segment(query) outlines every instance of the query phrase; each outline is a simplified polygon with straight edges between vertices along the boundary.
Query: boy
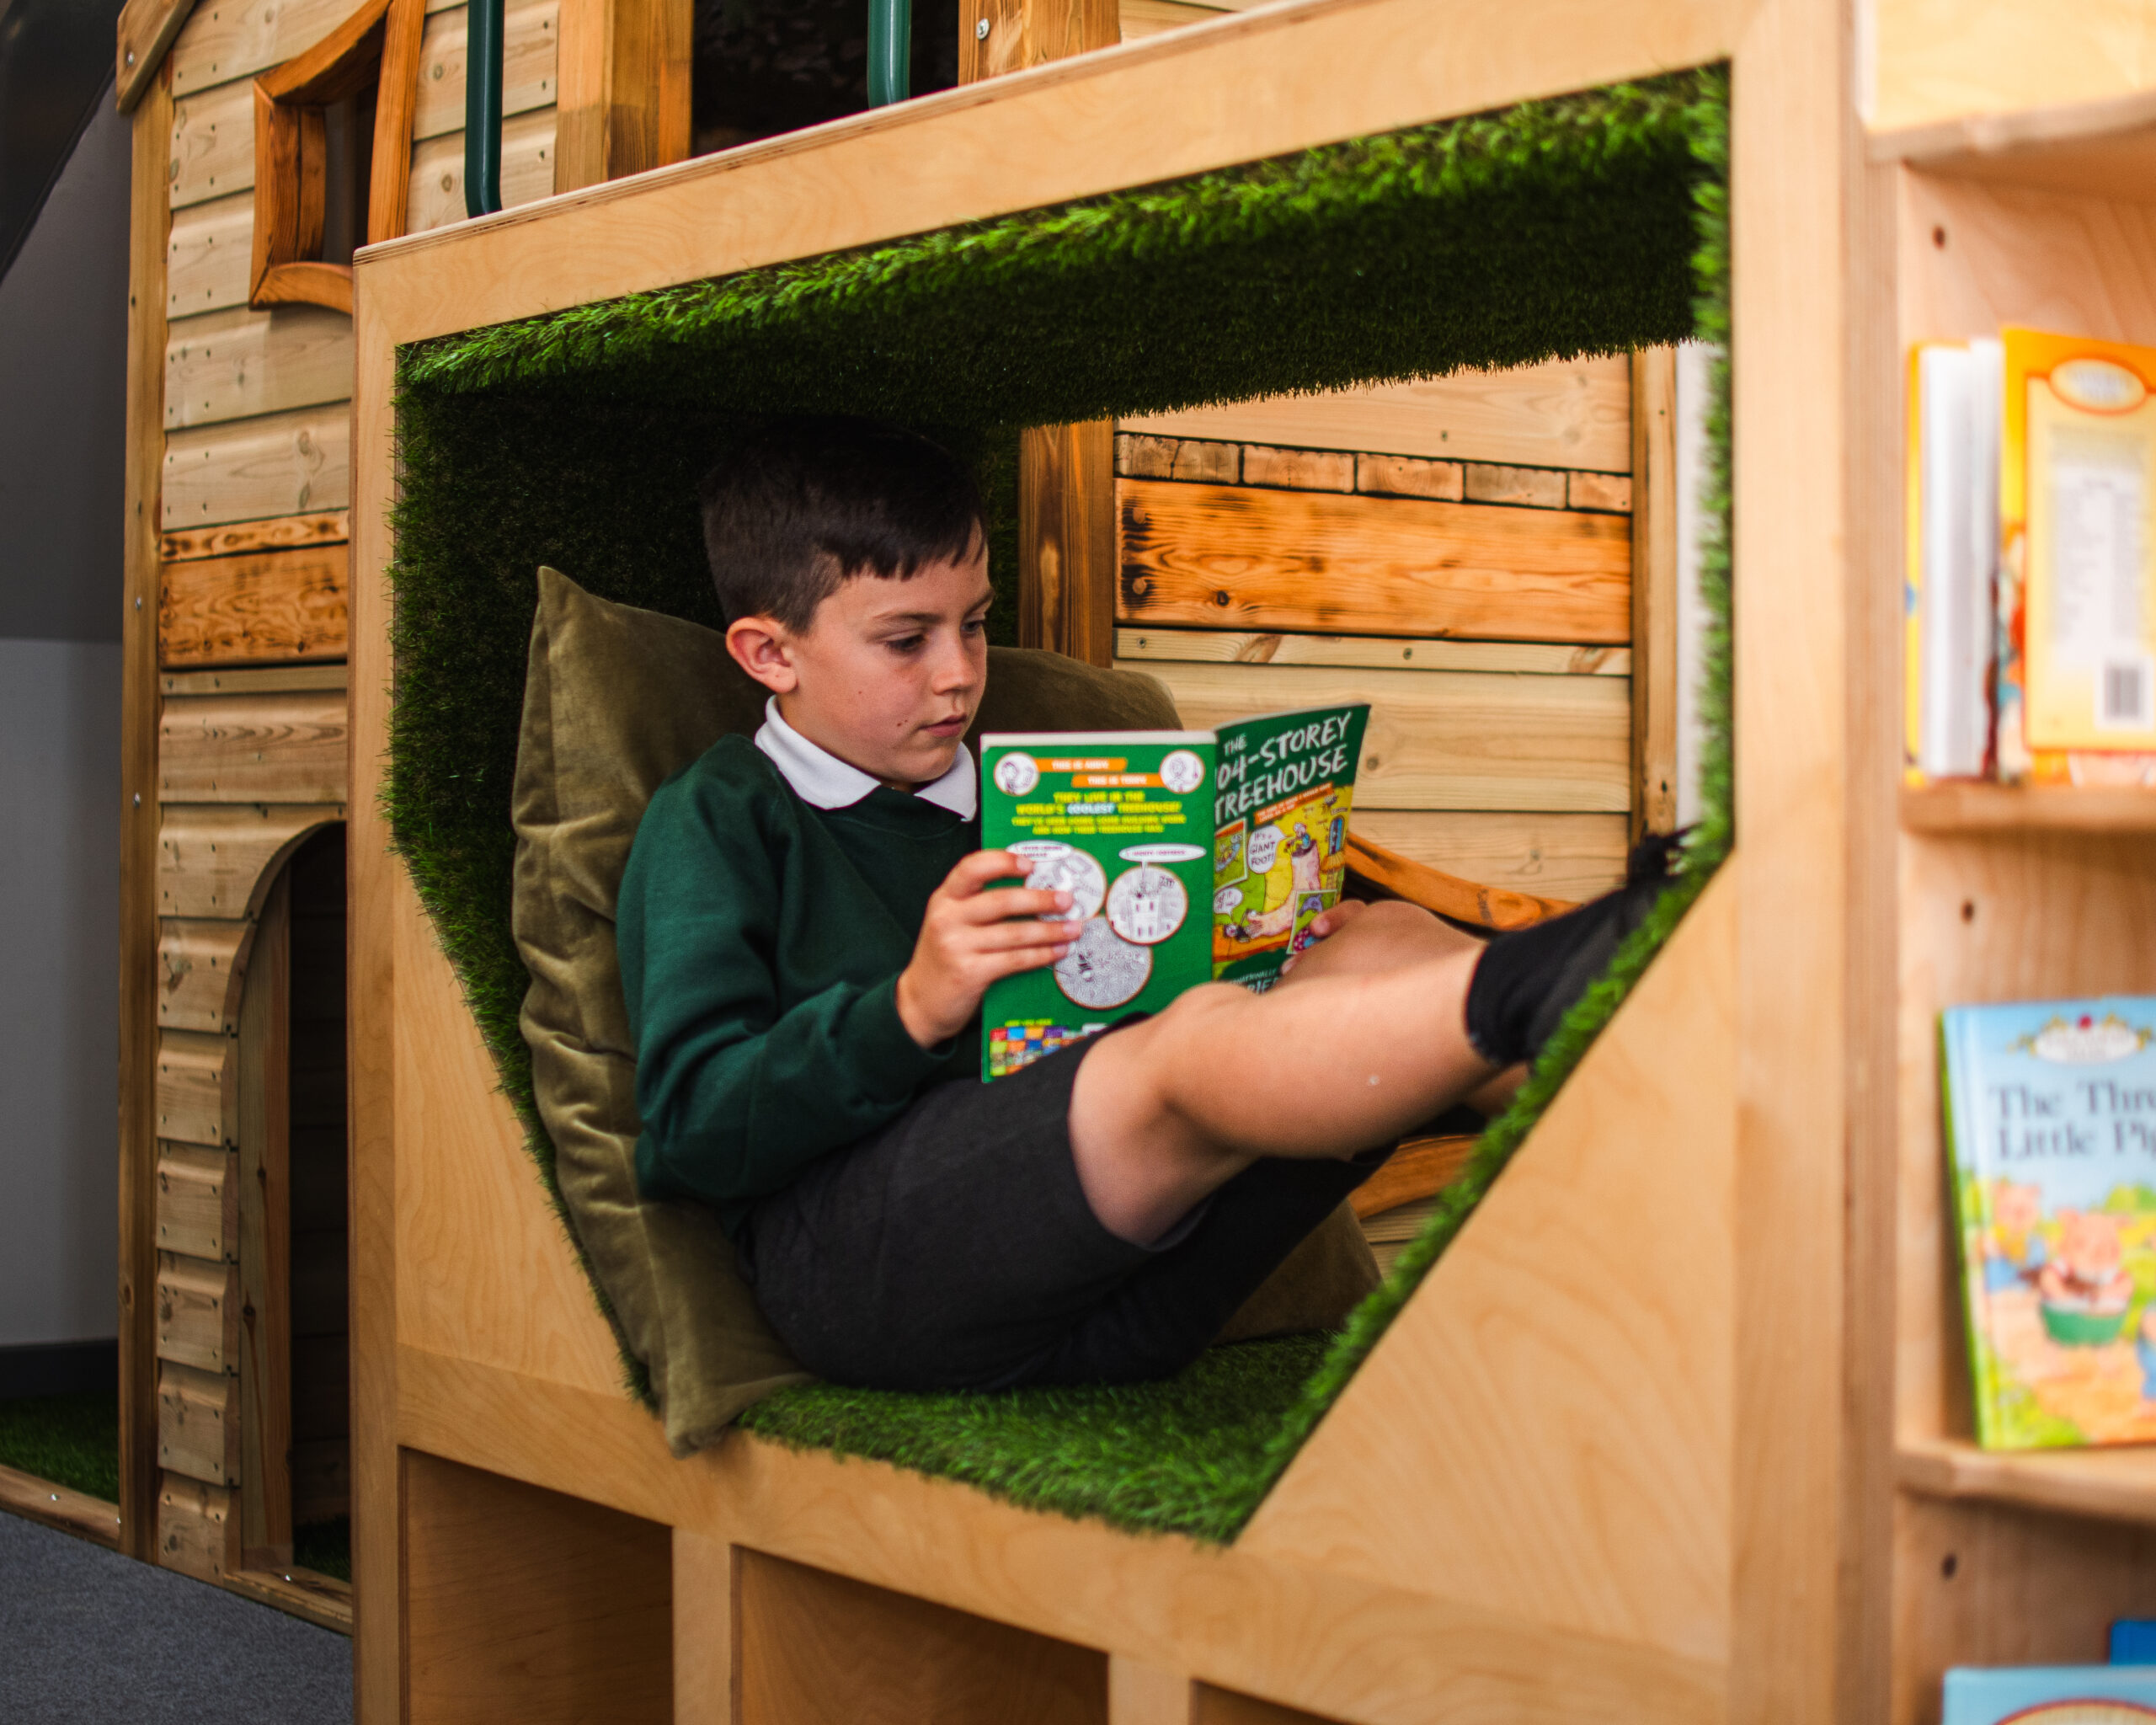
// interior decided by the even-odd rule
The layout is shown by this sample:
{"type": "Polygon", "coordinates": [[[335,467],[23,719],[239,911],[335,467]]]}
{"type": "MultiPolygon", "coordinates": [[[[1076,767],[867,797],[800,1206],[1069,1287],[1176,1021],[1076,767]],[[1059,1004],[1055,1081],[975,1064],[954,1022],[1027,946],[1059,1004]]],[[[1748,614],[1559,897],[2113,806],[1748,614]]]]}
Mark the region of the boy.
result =
{"type": "Polygon", "coordinates": [[[1009,884],[1026,868],[1007,852],[978,850],[975,766],[962,740],[985,691],[989,586],[981,510],[964,469],[926,439],[861,422],[815,422],[771,430],[711,474],[702,490],[707,546],[734,659],[771,694],[755,739],[730,735],[658,790],[640,826],[619,897],[618,943],[638,1061],[638,1180],[646,1196],[696,1199],[716,1208],[768,1321],[808,1370],[862,1387],[921,1388],[1118,1381],[1166,1375],[1196,1357],[1269,1272],[1413,1129],[1532,1053],[1653,900],[1655,880],[1486,947],[1410,905],[1342,904],[1312,927],[1320,939],[1270,994],[1214,984],[990,1085],[979,1081],[979,1006],[991,980],[1055,962],[1066,950],[1068,895],[1009,884]]]}

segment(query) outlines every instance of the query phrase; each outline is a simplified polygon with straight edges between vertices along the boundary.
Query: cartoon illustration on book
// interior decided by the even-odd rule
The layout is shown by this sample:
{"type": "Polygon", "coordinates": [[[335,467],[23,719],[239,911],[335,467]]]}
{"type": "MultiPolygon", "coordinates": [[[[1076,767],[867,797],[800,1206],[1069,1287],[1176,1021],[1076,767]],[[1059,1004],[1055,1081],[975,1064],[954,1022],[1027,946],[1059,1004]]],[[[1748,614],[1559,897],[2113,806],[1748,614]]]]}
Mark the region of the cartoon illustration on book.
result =
{"type": "Polygon", "coordinates": [[[1083,921],[1098,912],[1107,889],[1106,874],[1100,863],[1086,853],[1070,846],[1048,841],[1029,841],[1009,846],[1012,852],[1027,859],[1032,866],[1023,884],[1031,890],[1061,890],[1071,894],[1072,905],[1062,916],[1071,921],[1083,921]]]}
{"type": "Polygon", "coordinates": [[[1278,948],[1283,956],[1309,943],[1299,937],[1318,911],[1337,900],[1345,868],[1346,814],[1350,790],[1328,784],[1256,813],[1250,831],[1241,892],[1225,911],[1216,911],[1215,963],[1226,963],[1278,948]],[[1314,908],[1307,902],[1322,898],[1314,908]]]}
{"type": "Polygon", "coordinates": [[[1065,994],[1075,1003],[1096,1010],[1112,1008],[1129,1001],[1143,991],[1152,969],[1152,954],[1149,946],[1129,943],[1118,936],[1105,917],[1093,917],[1084,922],[1069,953],[1053,967],[1056,982],[1065,994]]]}
{"type": "Polygon", "coordinates": [[[1942,1017],[1948,1140],[1955,1172],[1967,1315],[1979,1440],[1989,1448],[2156,1441],[2156,1000],[2106,999],[1950,1009],[1942,1017]]]}
{"type": "Polygon", "coordinates": [[[1149,861],[1144,861],[1118,876],[1109,889],[1107,901],[1107,917],[1114,932],[1125,941],[1150,947],[1168,938],[1182,924],[1188,909],[1188,895],[1178,877],[1149,861]]]}

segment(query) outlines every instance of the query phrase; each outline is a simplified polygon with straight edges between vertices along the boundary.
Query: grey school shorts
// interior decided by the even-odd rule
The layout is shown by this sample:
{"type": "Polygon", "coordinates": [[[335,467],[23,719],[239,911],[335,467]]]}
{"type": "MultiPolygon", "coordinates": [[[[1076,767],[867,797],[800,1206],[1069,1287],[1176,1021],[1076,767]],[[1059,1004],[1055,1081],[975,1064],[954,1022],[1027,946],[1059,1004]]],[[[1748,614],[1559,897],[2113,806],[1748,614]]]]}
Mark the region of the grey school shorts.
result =
{"type": "Polygon", "coordinates": [[[935,1086],[881,1130],[813,1164],[797,1181],[750,1210],[743,1257],[760,1309],[798,1360],[821,1378],[861,1387],[916,1390],[1136,1381],[1170,1375],[1198,1355],[1275,1266],[1391,1153],[1389,1144],[1348,1162],[1262,1159],[1226,1183],[1160,1242],[1144,1247],[1118,1238],[1095,1218],[1081,1188],[1069,1142],[1068,1113],[1072,1083],[1096,1038],[990,1084],[972,1078],[935,1086]]]}

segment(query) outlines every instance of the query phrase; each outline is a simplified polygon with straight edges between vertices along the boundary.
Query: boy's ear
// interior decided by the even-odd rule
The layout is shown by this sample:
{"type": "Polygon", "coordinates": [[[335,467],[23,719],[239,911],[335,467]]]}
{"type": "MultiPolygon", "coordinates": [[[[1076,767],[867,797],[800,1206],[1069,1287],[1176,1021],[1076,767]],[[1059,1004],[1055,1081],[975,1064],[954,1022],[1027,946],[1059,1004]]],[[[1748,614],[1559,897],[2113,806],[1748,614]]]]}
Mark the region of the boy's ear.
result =
{"type": "Polygon", "coordinates": [[[791,693],[798,685],[798,676],[792,660],[792,636],[784,625],[768,617],[753,616],[737,619],[726,629],[725,642],[729,654],[750,677],[776,694],[791,693]]]}

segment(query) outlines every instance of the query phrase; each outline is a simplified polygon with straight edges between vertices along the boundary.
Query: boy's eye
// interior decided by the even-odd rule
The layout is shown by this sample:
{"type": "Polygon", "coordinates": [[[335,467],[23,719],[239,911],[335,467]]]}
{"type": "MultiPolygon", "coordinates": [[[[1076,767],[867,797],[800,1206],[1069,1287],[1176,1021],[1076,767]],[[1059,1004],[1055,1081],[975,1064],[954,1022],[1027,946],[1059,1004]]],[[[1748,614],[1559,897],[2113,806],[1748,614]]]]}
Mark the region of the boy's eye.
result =
{"type": "Polygon", "coordinates": [[[985,628],[985,617],[969,619],[963,625],[963,631],[968,636],[978,635],[983,633],[985,628]]]}
{"type": "Polygon", "coordinates": [[[925,640],[925,636],[917,633],[904,637],[890,638],[885,644],[894,650],[901,654],[910,654],[918,650],[925,640]]]}

